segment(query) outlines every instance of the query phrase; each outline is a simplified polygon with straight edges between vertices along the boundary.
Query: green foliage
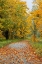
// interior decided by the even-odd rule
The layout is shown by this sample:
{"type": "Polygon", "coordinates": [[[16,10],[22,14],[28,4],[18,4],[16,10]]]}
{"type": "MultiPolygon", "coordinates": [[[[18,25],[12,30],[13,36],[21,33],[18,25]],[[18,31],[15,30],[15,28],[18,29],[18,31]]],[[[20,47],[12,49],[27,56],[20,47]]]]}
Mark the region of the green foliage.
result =
{"type": "Polygon", "coordinates": [[[40,57],[42,57],[42,41],[39,40],[39,42],[35,42],[35,43],[30,41],[30,43],[35,50],[35,53],[40,57]]]}

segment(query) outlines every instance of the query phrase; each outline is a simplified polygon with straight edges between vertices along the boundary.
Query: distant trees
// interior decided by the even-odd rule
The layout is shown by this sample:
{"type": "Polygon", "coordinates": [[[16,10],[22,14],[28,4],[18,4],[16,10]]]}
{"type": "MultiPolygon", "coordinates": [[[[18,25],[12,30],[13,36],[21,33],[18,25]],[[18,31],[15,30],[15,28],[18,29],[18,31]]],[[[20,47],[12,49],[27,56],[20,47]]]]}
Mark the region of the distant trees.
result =
{"type": "Polygon", "coordinates": [[[42,33],[42,0],[34,0],[33,4],[34,2],[34,5],[31,12],[30,16],[31,26],[30,27],[32,31],[31,30],[32,33],[32,35],[33,39],[32,37],[33,41],[37,41],[37,34],[40,35],[37,33],[40,33],[41,38],[42,36],[41,37],[42,33]],[[36,6],[37,6],[37,7],[36,8],[36,6]]]}

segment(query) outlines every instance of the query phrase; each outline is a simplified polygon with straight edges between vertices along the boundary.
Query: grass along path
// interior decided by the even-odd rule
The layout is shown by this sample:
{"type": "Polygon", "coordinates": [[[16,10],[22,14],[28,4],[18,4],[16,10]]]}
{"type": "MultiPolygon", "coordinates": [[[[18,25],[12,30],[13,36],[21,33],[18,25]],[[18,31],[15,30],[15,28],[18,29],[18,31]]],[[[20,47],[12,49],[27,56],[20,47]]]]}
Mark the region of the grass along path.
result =
{"type": "Polygon", "coordinates": [[[0,39],[0,48],[5,46],[13,42],[15,42],[23,40],[24,39],[18,39],[10,40],[0,39]]]}
{"type": "Polygon", "coordinates": [[[40,42],[30,42],[31,46],[35,49],[35,53],[41,58],[42,58],[42,41],[38,41],[40,42]]]}

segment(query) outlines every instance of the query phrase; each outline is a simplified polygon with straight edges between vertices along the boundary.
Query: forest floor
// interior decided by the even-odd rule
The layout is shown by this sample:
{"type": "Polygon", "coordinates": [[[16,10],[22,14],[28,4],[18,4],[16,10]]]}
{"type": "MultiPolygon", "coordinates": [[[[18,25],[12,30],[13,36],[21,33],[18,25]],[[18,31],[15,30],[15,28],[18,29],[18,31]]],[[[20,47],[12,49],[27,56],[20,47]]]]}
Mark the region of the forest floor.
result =
{"type": "Polygon", "coordinates": [[[30,44],[29,44],[27,40],[23,40],[25,41],[15,42],[17,43],[12,43],[2,48],[0,48],[0,64],[42,64],[42,60],[41,62],[40,60],[35,52],[35,51],[30,44]]]}

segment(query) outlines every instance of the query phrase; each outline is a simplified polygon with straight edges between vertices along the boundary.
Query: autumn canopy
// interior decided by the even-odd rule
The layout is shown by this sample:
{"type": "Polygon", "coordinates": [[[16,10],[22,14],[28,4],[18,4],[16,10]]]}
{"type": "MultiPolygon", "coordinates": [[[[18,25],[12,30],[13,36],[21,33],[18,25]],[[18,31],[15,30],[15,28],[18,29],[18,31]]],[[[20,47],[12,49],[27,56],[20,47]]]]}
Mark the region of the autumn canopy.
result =
{"type": "Polygon", "coordinates": [[[42,38],[42,0],[34,0],[33,3],[34,5],[31,12],[27,11],[29,10],[26,4],[27,3],[20,0],[0,0],[0,38],[3,37],[4,38],[5,37],[7,39],[22,38],[27,38],[28,36],[32,37],[34,41],[38,39],[37,38],[38,36],[42,38]]]}

